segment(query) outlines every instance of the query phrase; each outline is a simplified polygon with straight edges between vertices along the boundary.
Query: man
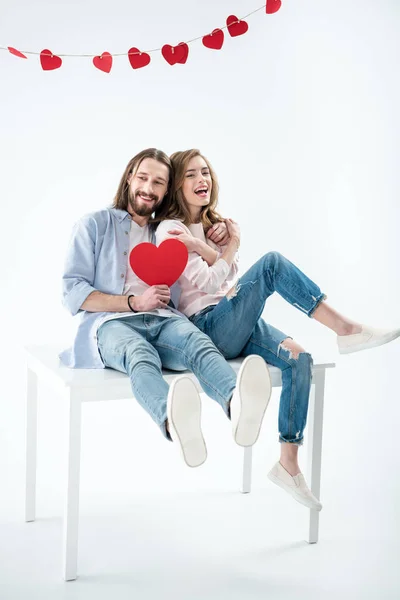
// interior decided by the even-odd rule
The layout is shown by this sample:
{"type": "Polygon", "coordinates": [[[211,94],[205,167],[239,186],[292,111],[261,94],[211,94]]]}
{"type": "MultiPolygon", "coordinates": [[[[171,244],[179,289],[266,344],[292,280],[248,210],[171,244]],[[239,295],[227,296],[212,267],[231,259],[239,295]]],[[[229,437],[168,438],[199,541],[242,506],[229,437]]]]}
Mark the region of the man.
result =
{"type": "Polygon", "coordinates": [[[112,368],[129,374],[134,396],[158,425],[167,439],[179,442],[185,462],[193,468],[206,461],[207,453],[201,427],[201,400],[194,383],[185,375],[178,376],[169,388],[162,376],[162,367],[178,371],[189,369],[197,376],[206,394],[219,403],[231,421],[234,440],[241,446],[251,446],[257,440],[263,417],[271,395],[271,381],[265,361],[257,356],[248,356],[242,364],[237,379],[233,370],[207,336],[175,309],[180,298],[177,284],[169,288],[165,285],[148,286],[137,277],[128,264],[130,252],[137,244],[154,241],[154,233],[149,224],[150,217],[163,202],[169,202],[173,183],[173,171],[169,157],[160,150],[150,148],[139,153],[129,162],[122,177],[112,207],[86,215],[75,224],[67,254],[63,278],[63,303],[72,315],[80,314],[81,318],[73,346],[60,354],[61,360],[71,368],[112,368]]]}

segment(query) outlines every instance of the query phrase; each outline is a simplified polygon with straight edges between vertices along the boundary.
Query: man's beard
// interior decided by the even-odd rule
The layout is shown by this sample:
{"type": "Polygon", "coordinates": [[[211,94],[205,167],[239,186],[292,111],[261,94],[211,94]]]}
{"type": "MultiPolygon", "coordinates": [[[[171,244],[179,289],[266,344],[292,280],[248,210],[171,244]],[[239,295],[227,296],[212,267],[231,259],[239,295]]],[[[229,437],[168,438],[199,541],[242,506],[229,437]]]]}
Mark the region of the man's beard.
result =
{"type": "Polygon", "coordinates": [[[134,195],[134,198],[130,195],[129,199],[129,203],[134,213],[139,216],[150,216],[154,212],[156,208],[160,203],[159,197],[153,194],[148,196],[155,201],[150,205],[145,204],[144,202],[140,203],[140,199],[138,199],[141,190],[137,190],[134,195]]]}

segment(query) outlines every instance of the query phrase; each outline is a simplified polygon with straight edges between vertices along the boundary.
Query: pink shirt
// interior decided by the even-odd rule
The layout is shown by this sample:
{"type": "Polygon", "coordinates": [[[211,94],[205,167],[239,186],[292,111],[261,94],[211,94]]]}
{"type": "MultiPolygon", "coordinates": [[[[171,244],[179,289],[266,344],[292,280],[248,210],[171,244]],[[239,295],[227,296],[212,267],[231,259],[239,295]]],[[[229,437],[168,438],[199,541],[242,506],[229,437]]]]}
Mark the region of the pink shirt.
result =
{"type": "Polygon", "coordinates": [[[221,257],[225,247],[218,246],[206,237],[201,223],[192,224],[187,228],[182,222],[175,220],[165,220],[160,223],[156,231],[156,243],[158,247],[166,239],[175,237],[179,240],[179,236],[168,234],[168,230],[177,228],[181,229],[186,233],[200,239],[219,253],[219,257],[213,265],[209,266],[205,260],[195,252],[189,253],[188,262],[184,272],[178,280],[181,287],[180,303],[178,309],[188,317],[200,311],[208,306],[217,304],[234,285],[238,277],[238,252],[231,266],[221,257]]]}

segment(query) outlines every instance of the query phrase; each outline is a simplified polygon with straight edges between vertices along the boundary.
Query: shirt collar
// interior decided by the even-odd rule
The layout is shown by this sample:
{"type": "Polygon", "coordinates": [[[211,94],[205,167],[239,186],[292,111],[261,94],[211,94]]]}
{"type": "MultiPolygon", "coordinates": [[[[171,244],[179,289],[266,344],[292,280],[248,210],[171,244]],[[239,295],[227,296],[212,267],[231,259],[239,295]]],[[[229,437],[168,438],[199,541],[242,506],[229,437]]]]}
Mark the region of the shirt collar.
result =
{"type": "MultiPolygon", "coordinates": [[[[111,212],[114,214],[120,224],[121,223],[123,222],[125,218],[129,217],[131,219],[130,215],[127,211],[122,209],[110,208],[111,212]]],[[[148,223],[147,224],[151,231],[155,229],[156,225],[148,223]]]]}
{"type": "Polygon", "coordinates": [[[115,216],[120,223],[130,214],[125,210],[115,208],[111,208],[110,210],[115,216]]]}

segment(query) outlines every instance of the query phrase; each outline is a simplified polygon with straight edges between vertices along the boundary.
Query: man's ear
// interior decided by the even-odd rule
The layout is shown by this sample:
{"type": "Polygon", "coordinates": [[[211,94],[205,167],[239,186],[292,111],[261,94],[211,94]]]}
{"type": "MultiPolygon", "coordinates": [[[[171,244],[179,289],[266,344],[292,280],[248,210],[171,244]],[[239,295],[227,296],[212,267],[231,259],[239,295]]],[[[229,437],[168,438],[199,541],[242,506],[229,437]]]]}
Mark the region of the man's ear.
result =
{"type": "Polygon", "coordinates": [[[132,176],[132,173],[129,173],[127,177],[127,180],[126,180],[129,185],[130,185],[131,180],[132,176]]]}

